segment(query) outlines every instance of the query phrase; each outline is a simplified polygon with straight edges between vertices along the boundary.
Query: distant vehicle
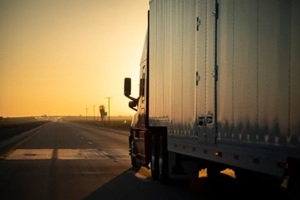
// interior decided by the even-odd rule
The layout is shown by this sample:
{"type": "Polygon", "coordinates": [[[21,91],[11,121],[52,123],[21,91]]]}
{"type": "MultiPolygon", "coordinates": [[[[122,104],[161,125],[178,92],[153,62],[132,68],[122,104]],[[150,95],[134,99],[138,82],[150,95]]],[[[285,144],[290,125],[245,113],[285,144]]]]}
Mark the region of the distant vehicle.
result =
{"type": "Polygon", "coordinates": [[[293,0],[261,1],[243,0],[245,1],[203,0],[173,1],[168,0],[150,0],[149,6],[147,35],[140,65],[139,98],[131,97],[131,78],[124,78],[124,95],[131,99],[128,106],[136,111],[132,123],[129,140],[129,147],[132,165],[150,167],[154,179],[163,181],[169,178],[197,176],[200,169],[206,168],[208,177],[216,177],[221,170],[228,168],[233,169],[238,180],[249,180],[256,178],[262,178],[281,184],[284,178],[288,178],[287,188],[294,197],[299,197],[300,167],[300,30],[300,2],[293,0]]]}

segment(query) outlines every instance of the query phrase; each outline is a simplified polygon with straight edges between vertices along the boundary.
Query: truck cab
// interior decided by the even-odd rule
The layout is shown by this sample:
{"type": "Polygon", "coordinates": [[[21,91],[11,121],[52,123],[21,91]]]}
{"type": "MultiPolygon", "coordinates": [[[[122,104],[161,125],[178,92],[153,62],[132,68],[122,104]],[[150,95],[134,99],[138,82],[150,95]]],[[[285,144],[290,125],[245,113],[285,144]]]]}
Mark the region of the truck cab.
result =
{"type": "Polygon", "coordinates": [[[138,98],[131,97],[131,78],[124,78],[124,95],[131,100],[128,106],[132,109],[136,111],[133,117],[130,131],[129,142],[129,152],[131,159],[132,166],[144,166],[148,167],[150,160],[151,155],[149,147],[151,145],[149,141],[151,137],[151,133],[147,130],[146,126],[147,118],[147,85],[148,55],[148,34],[146,34],[143,51],[140,64],[139,92],[138,98]]]}

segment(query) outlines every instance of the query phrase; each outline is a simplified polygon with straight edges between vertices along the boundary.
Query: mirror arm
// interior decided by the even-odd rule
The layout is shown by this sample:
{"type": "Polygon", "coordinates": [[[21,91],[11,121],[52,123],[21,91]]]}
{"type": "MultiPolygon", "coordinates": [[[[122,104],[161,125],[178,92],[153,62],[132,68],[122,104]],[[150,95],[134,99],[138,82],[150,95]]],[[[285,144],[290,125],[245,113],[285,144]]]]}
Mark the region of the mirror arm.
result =
{"type": "Polygon", "coordinates": [[[132,109],[136,111],[137,111],[137,109],[133,107],[129,107],[132,109]]]}
{"type": "Polygon", "coordinates": [[[132,98],[131,96],[132,100],[131,98],[132,101],[129,102],[129,107],[134,110],[136,111],[138,110],[134,107],[136,107],[138,103],[138,99],[132,98]]]}
{"type": "Polygon", "coordinates": [[[128,95],[126,95],[126,97],[133,101],[137,101],[137,99],[132,97],[128,95]]]}

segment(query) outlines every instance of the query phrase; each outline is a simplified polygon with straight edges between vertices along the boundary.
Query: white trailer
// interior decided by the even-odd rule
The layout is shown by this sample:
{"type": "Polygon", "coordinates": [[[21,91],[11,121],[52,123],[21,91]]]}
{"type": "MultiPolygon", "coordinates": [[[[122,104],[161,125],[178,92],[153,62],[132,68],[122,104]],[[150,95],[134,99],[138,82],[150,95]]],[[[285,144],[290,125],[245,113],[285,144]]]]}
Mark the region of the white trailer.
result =
{"type": "Polygon", "coordinates": [[[124,94],[132,100],[128,105],[137,111],[133,119],[129,141],[129,148],[133,166],[150,166],[153,179],[163,180],[174,175],[185,176],[193,171],[196,176],[199,169],[207,168],[208,176],[216,176],[221,169],[229,168],[233,169],[237,177],[248,178],[258,175],[276,179],[280,183],[284,177],[289,177],[289,183],[299,191],[300,145],[300,0],[295,0],[153,0],[149,0],[149,6],[147,35],[140,68],[140,91],[138,99],[130,96],[130,78],[125,78],[124,94]]]}

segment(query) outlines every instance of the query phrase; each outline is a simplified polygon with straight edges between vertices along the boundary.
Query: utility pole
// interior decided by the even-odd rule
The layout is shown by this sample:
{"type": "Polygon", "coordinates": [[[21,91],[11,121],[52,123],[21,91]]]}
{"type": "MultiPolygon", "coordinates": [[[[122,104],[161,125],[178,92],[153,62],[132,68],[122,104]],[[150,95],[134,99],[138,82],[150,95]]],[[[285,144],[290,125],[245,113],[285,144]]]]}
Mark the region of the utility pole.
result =
{"type": "Polygon", "coordinates": [[[106,97],[108,100],[108,120],[110,123],[110,99],[112,99],[112,97],[106,97]]]}

